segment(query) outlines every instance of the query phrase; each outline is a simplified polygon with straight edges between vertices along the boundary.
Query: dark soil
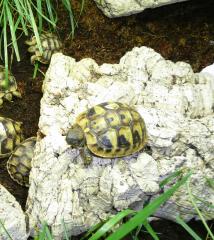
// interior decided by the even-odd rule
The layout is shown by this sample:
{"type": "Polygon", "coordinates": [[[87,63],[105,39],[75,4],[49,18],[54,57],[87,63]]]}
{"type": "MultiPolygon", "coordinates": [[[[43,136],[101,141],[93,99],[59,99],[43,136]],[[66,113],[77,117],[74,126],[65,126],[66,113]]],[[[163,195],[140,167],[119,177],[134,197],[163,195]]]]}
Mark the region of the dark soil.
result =
{"type": "MultiPolygon", "coordinates": [[[[173,61],[184,61],[190,63],[196,73],[206,66],[212,64],[214,60],[214,20],[213,16],[214,0],[193,0],[185,2],[166,6],[159,8],[146,10],[142,13],[131,16],[114,19],[110,19],[104,16],[97,8],[93,1],[88,1],[77,28],[74,40],[69,39],[70,30],[69,19],[62,6],[58,6],[59,12],[59,25],[58,32],[64,44],[64,54],[71,56],[77,60],[88,57],[95,59],[98,64],[107,63],[118,63],[119,59],[128,51],[135,47],[145,46],[150,47],[158,52],[164,57],[173,61]]],[[[22,121],[24,128],[24,134],[26,138],[35,135],[38,129],[40,100],[42,96],[41,88],[43,77],[40,73],[35,80],[32,78],[33,72],[33,66],[30,65],[30,57],[24,44],[24,38],[21,38],[19,42],[20,50],[22,58],[21,62],[13,62],[12,71],[16,78],[18,85],[23,97],[22,99],[16,99],[12,102],[5,102],[3,106],[0,110],[0,116],[10,117],[15,120],[22,121]]],[[[179,239],[186,240],[192,239],[182,228],[174,223],[167,221],[159,221],[153,223],[154,228],[159,234],[160,239],[167,240],[175,240],[179,239]]],[[[27,195],[27,188],[20,186],[11,180],[6,169],[6,163],[7,159],[0,159],[0,184],[4,185],[16,198],[24,208],[27,195]]],[[[205,240],[206,234],[201,223],[192,221],[191,225],[205,240]]],[[[77,15],[79,10],[79,1],[75,0],[72,4],[77,15]]],[[[46,72],[47,66],[40,66],[42,71],[46,72]]],[[[152,239],[152,238],[143,233],[144,239],[152,239]]]]}

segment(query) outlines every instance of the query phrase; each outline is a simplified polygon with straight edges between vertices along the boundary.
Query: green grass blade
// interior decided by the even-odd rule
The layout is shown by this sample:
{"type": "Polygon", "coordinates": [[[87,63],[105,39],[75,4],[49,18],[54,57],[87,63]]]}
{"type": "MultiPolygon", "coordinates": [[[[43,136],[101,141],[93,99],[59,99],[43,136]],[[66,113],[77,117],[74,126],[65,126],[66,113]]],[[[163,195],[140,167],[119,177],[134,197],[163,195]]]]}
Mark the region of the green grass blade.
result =
{"type": "Polygon", "coordinates": [[[37,60],[34,65],[33,79],[35,79],[36,78],[39,67],[39,64],[37,60]]]}
{"type": "MultiPolygon", "coordinates": [[[[36,15],[38,16],[38,21],[39,25],[38,23],[39,27],[38,26],[39,30],[40,34],[42,31],[42,22],[43,24],[42,15],[40,14],[36,15]]],[[[41,14],[43,10],[42,9],[42,1],[41,0],[37,0],[37,6],[38,12],[41,12],[41,14]]]]}
{"type": "Polygon", "coordinates": [[[47,223],[45,227],[46,236],[48,240],[53,240],[53,238],[47,225],[47,223]]]}
{"type": "MultiPolygon", "coordinates": [[[[17,30],[19,25],[21,21],[21,17],[19,15],[16,21],[14,27],[16,32],[16,30],[17,30]]],[[[16,39],[18,39],[17,36],[16,39]]]]}
{"type": "Polygon", "coordinates": [[[124,237],[125,236],[139,225],[143,223],[147,218],[157,210],[160,206],[162,204],[166,201],[176,192],[179,187],[185,183],[192,173],[190,171],[189,173],[185,175],[182,179],[172,186],[172,187],[155,199],[148,205],[143,209],[140,211],[133,217],[127,222],[124,224],[115,232],[108,237],[107,240],[113,240],[117,239],[118,240],[124,237]]]}
{"type": "Polygon", "coordinates": [[[23,17],[27,23],[29,20],[28,19],[30,18],[28,10],[27,1],[20,0],[16,0],[20,6],[21,10],[22,14],[23,12],[23,17]]]}
{"type": "Polygon", "coordinates": [[[46,233],[45,232],[45,226],[43,225],[38,237],[39,240],[45,240],[46,233]]]}
{"type": "Polygon", "coordinates": [[[64,238],[65,240],[69,240],[69,238],[67,232],[66,226],[64,221],[62,218],[62,222],[61,220],[63,228],[64,238]]]}
{"type": "Polygon", "coordinates": [[[155,232],[151,226],[148,222],[147,219],[143,224],[146,229],[151,236],[152,236],[154,240],[159,240],[159,239],[155,232]]]}
{"type": "Polygon", "coordinates": [[[14,3],[18,13],[18,15],[20,19],[22,27],[22,29],[26,36],[27,34],[28,36],[28,32],[24,19],[25,12],[23,10],[18,0],[14,0],[14,3]]]}
{"type": "Polygon", "coordinates": [[[0,35],[0,59],[4,60],[3,59],[2,54],[1,48],[2,49],[3,35],[3,30],[2,33],[0,35]]]}
{"type": "Polygon", "coordinates": [[[184,219],[181,219],[178,215],[176,218],[177,223],[181,225],[193,238],[195,240],[202,240],[188,225],[182,220],[184,219]]]}
{"type": "Polygon", "coordinates": [[[138,239],[138,236],[142,228],[143,224],[142,224],[138,226],[134,234],[131,233],[133,239],[138,239]]]}
{"type": "Polygon", "coordinates": [[[54,240],[51,234],[47,224],[45,221],[43,224],[42,222],[42,228],[39,234],[38,239],[39,240],[54,240]]]}
{"type": "Polygon", "coordinates": [[[9,240],[13,240],[11,236],[5,227],[1,219],[0,220],[0,226],[6,234],[9,240]]]}
{"type": "Polygon", "coordinates": [[[2,23],[4,15],[4,11],[3,2],[0,1],[0,10],[2,9],[2,11],[0,11],[0,21],[0,26],[3,26],[3,23],[2,23]]]}
{"type": "Polygon", "coordinates": [[[80,11],[79,15],[77,19],[76,21],[75,19],[76,23],[76,27],[78,27],[78,23],[81,16],[83,12],[84,8],[86,5],[87,0],[81,0],[80,11]]]}
{"type": "Polygon", "coordinates": [[[73,39],[74,35],[75,29],[77,25],[77,23],[74,16],[71,4],[69,0],[62,0],[62,2],[69,13],[71,28],[71,35],[73,39]]]}
{"type": "Polygon", "coordinates": [[[9,7],[7,3],[7,1],[5,1],[5,8],[9,24],[10,30],[12,41],[13,48],[14,48],[17,60],[18,61],[20,61],[20,57],[18,48],[17,41],[15,33],[16,32],[14,24],[12,15],[9,7]]]}
{"type": "MultiPolygon", "coordinates": [[[[4,45],[4,55],[5,71],[5,82],[3,86],[6,90],[8,87],[8,55],[7,40],[7,16],[8,15],[4,14],[4,19],[3,23],[4,23],[3,27],[4,45]]],[[[4,6],[4,10],[5,12],[5,8],[4,6]]]]}
{"type": "Polygon", "coordinates": [[[167,177],[159,183],[160,188],[161,188],[173,179],[178,176],[181,175],[182,171],[183,170],[179,170],[175,172],[174,172],[167,177]]]}
{"type": "Polygon", "coordinates": [[[31,4],[33,7],[33,9],[35,9],[37,13],[38,16],[38,14],[42,16],[42,18],[46,20],[46,21],[52,25],[53,25],[54,29],[56,27],[55,22],[52,22],[44,13],[43,15],[43,11],[42,13],[32,1],[31,4]]]}
{"type": "Polygon", "coordinates": [[[105,235],[108,231],[112,229],[114,225],[118,224],[121,220],[122,219],[127,216],[131,214],[135,213],[135,211],[128,209],[123,211],[122,211],[117,214],[109,220],[104,224],[103,225],[96,233],[91,236],[88,240],[96,240],[100,238],[105,235]]]}
{"type": "Polygon", "coordinates": [[[103,225],[105,225],[103,224],[107,221],[103,221],[105,222],[100,222],[96,224],[87,231],[87,232],[80,240],[88,239],[89,236],[103,225]]]}
{"type": "Polygon", "coordinates": [[[31,6],[28,0],[26,0],[27,5],[29,13],[29,19],[28,19],[30,22],[33,29],[34,35],[36,39],[38,47],[40,52],[43,53],[43,51],[40,39],[38,30],[34,16],[32,11],[31,6]]]}
{"type": "Polygon", "coordinates": [[[56,27],[57,17],[54,17],[53,11],[53,7],[50,0],[46,0],[46,5],[49,16],[52,23],[54,23],[54,25],[52,24],[54,28],[56,27]]]}
{"type": "Polygon", "coordinates": [[[132,239],[135,240],[141,240],[136,236],[132,236],[132,239]]]}
{"type": "Polygon", "coordinates": [[[81,2],[80,15],[81,15],[84,9],[85,4],[85,0],[81,0],[81,2]]]}
{"type": "Polygon", "coordinates": [[[201,212],[198,208],[196,203],[193,197],[190,187],[190,181],[187,181],[186,186],[187,184],[188,195],[189,193],[190,200],[195,209],[203,224],[206,229],[212,240],[214,240],[214,236],[206,222],[206,221],[203,216],[201,212]]]}
{"type": "Polygon", "coordinates": [[[193,197],[197,200],[201,202],[210,208],[214,208],[214,205],[213,205],[207,201],[198,197],[199,196],[193,195],[193,197]]]}

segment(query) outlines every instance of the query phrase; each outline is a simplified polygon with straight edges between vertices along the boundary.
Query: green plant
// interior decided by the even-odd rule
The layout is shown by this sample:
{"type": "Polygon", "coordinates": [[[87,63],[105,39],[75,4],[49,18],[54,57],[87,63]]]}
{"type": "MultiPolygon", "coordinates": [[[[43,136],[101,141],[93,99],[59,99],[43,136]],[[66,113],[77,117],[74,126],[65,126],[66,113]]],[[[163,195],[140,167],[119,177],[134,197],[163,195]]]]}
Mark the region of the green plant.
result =
{"type": "MultiPolygon", "coordinates": [[[[196,204],[195,199],[191,192],[190,185],[189,187],[191,172],[187,172],[185,176],[182,177],[183,171],[179,170],[163,180],[160,184],[161,187],[169,183],[177,177],[176,183],[170,188],[144,207],[143,209],[137,212],[129,209],[124,210],[120,212],[108,220],[101,222],[97,224],[88,231],[80,240],[94,240],[103,239],[103,237],[107,240],[117,240],[122,239],[125,235],[130,234],[133,240],[139,240],[138,236],[143,227],[150,234],[154,240],[159,240],[158,236],[151,226],[148,221],[148,217],[155,213],[155,211],[175,193],[180,187],[186,183],[187,190],[190,197],[190,201],[192,202],[193,206],[204,224],[205,228],[207,229],[207,233],[211,240],[214,240],[213,234],[208,226],[196,204]],[[121,225],[121,221],[126,219],[126,221],[121,225]],[[178,178],[182,178],[179,181],[178,178]],[[120,225],[118,228],[118,223],[120,225]]],[[[33,240],[52,240],[54,239],[50,231],[46,222],[43,222],[41,231],[39,231],[37,236],[33,240]]],[[[195,240],[202,240],[184,221],[179,215],[176,219],[177,223],[181,225],[192,237],[195,240]]],[[[64,221],[62,221],[62,225],[64,229],[64,239],[69,240],[66,228],[64,221]]],[[[12,239],[0,220],[0,227],[7,233],[8,239],[12,239]]]]}
{"type": "Polygon", "coordinates": [[[35,235],[34,240],[53,240],[52,234],[51,233],[46,222],[43,222],[41,231],[39,231],[38,236],[36,236],[35,235]]]}
{"type": "MultiPolygon", "coordinates": [[[[186,187],[188,192],[190,201],[191,201],[192,205],[196,211],[204,226],[207,231],[207,238],[210,237],[210,239],[214,240],[214,235],[209,227],[206,222],[203,215],[199,209],[197,205],[197,201],[200,202],[201,202],[205,205],[206,205],[210,208],[214,208],[214,206],[210,204],[206,201],[202,199],[201,199],[196,196],[192,194],[192,191],[190,187],[190,183],[189,178],[186,183],[186,187]]],[[[179,217],[181,216],[177,216],[176,220],[178,224],[179,224],[194,238],[192,239],[198,240],[202,240],[201,237],[198,236],[183,220],[183,219],[179,217]]],[[[212,186],[209,187],[213,187],[213,184],[212,186]]]]}
{"type": "MultiPolygon", "coordinates": [[[[31,31],[35,37],[40,51],[42,52],[42,48],[40,39],[39,35],[44,29],[44,21],[48,26],[50,30],[56,30],[57,22],[58,19],[56,10],[58,2],[61,2],[62,4],[68,12],[70,20],[71,28],[71,33],[72,39],[74,36],[75,29],[77,26],[77,22],[74,16],[72,5],[70,0],[53,1],[49,0],[41,1],[43,0],[24,0],[10,0],[12,1],[4,0],[0,0],[0,29],[2,29],[0,36],[0,57],[5,64],[6,74],[6,79],[8,79],[8,70],[9,66],[8,51],[8,47],[12,46],[12,52],[11,56],[13,56],[14,51],[18,62],[20,61],[20,57],[18,45],[17,41],[23,33],[28,36],[31,31]]],[[[80,8],[80,14],[82,13],[85,1],[86,0],[80,0],[81,4],[80,8]]],[[[7,88],[8,84],[7,80],[4,87],[7,88]]],[[[11,62],[12,62],[13,57],[11,57],[11,62]]]]}
{"type": "MultiPolygon", "coordinates": [[[[172,187],[155,199],[141,210],[137,212],[133,212],[131,209],[129,213],[127,209],[119,213],[112,218],[101,226],[89,239],[90,240],[98,240],[113,228],[111,227],[120,221],[121,221],[121,218],[118,218],[118,215],[123,217],[129,214],[130,215],[134,215],[128,221],[123,224],[114,232],[109,236],[104,239],[111,240],[117,240],[121,239],[128,234],[130,234],[135,229],[137,229],[135,235],[135,239],[136,239],[139,232],[143,225],[153,238],[153,239],[157,240],[159,238],[158,237],[148,222],[148,217],[155,213],[155,212],[160,206],[162,204],[165,202],[177,191],[179,187],[185,183],[190,176],[192,172],[189,172],[180,180],[175,183],[172,187]],[[123,212],[125,215],[123,216],[123,212]]],[[[173,178],[182,174],[182,171],[179,171],[172,175],[162,182],[159,184],[162,186],[164,185],[173,178]]]]}
{"type": "Polygon", "coordinates": [[[3,232],[5,232],[6,235],[9,240],[14,240],[12,238],[5,227],[1,219],[0,220],[0,233],[3,232]]]}
{"type": "Polygon", "coordinates": [[[190,200],[193,206],[202,222],[207,231],[207,232],[211,238],[213,240],[214,240],[214,235],[211,231],[207,224],[205,219],[204,218],[204,217],[198,207],[196,201],[196,197],[195,199],[192,193],[190,186],[190,182],[188,181],[187,180],[186,184],[190,200]]]}
{"type": "MultiPolygon", "coordinates": [[[[166,201],[177,191],[180,186],[186,183],[189,195],[191,192],[188,186],[189,184],[189,177],[191,176],[191,172],[189,172],[180,180],[175,183],[172,187],[155,199],[141,210],[139,212],[135,212],[131,210],[125,210],[119,213],[107,221],[103,223],[98,224],[87,232],[87,233],[81,240],[87,239],[90,240],[97,240],[105,236],[105,240],[117,240],[122,239],[126,234],[131,234],[133,240],[139,240],[138,236],[143,226],[147,232],[151,235],[154,240],[158,240],[159,239],[156,233],[152,228],[149,223],[147,219],[166,201]],[[130,219],[124,223],[115,231],[112,234],[108,235],[114,228],[116,224],[120,223],[122,219],[127,217],[129,214],[130,219]]],[[[176,218],[178,224],[179,224],[196,240],[203,240],[179,217],[176,218]]],[[[213,235],[210,228],[209,228],[204,220],[202,215],[200,211],[197,207],[194,200],[190,194],[190,199],[198,214],[205,226],[207,230],[207,234],[214,240],[213,235]]],[[[175,178],[182,176],[182,171],[179,170],[163,180],[160,184],[161,188],[175,178]]]]}

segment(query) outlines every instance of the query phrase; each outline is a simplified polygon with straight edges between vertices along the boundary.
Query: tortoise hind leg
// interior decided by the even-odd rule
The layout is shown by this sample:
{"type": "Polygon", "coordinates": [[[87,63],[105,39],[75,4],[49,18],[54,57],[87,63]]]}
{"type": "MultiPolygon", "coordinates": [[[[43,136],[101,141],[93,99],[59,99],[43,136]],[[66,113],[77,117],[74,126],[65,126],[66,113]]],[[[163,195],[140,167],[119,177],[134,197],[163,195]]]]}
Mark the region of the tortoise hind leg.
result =
{"type": "Polygon", "coordinates": [[[83,146],[85,147],[80,150],[80,154],[84,162],[84,165],[89,166],[92,161],[92,155],[90,151],[87,147],[88,146],[83,146]]]}

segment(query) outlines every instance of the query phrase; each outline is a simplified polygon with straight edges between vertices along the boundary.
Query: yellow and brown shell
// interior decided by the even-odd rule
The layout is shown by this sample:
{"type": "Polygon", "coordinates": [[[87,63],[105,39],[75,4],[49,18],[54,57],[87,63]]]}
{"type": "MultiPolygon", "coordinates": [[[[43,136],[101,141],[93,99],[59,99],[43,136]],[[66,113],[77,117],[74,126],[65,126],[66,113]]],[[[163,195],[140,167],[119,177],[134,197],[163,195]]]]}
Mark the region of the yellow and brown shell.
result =
{"type": "Polygon", "coordinates": [[[22,129],[22,124],[21,122],[17,122],[13,120],[8,118],[0,117],[0,158],[8,157],[12,152],[17,145],[23,140],[22,129]]]}
{"type": "Polygon", "coordinates": [[[33,157],[36,140],[36,137],[32,137],[25,140],[20,144],[17,146],[8,160],[7,165],[7,169],[12,179],[21,185],[28,187],[29,185],[29,176],[31,168],[31,162],[33,157]]]}
{"type": "Polygon", "coordinates": [[[134,153],[142,149],[145,145],[147,141],[147,135],[145,123],[143,119],[139,113],[134,109],[130,107],[126,104],[117,102],[106,102],[95,106],[78,116],[76,123],[83,129],[86,140],[87,147],[92,153],[98,156],[109,158],[120,157],[129,155],[134,153]]]}
{"type": "Polygon", "coordinates": [[[51,33],[44,33],[40,35],[41,45],[42,45],[43,53],[41,53],[39,49],[37,44],[36,37],[34,36],[29,40],[28,40],[25,42],[28,46],[29,44],[28,52],[33,53],[35,54],[31,57],[31,63],[34,64],[36,60],[44,64],[49,64],[52,54],[56,53],[57,52],[61,52],[62,50],[62,44],[58,37],[55,34],[51,33]]]}
{"type": "Polygon", "coordinates": [[[3,103],[3,99],[5,99],[9,101],[12,101],[13,96],[15,96],[21,98],[21,95],[17,88],[17,84],[15,78],[9,70],[8,73],[8,82],[6,85],[6,78],[5,67],[2,65],[0,65],[0,108],[3,103]]]}

